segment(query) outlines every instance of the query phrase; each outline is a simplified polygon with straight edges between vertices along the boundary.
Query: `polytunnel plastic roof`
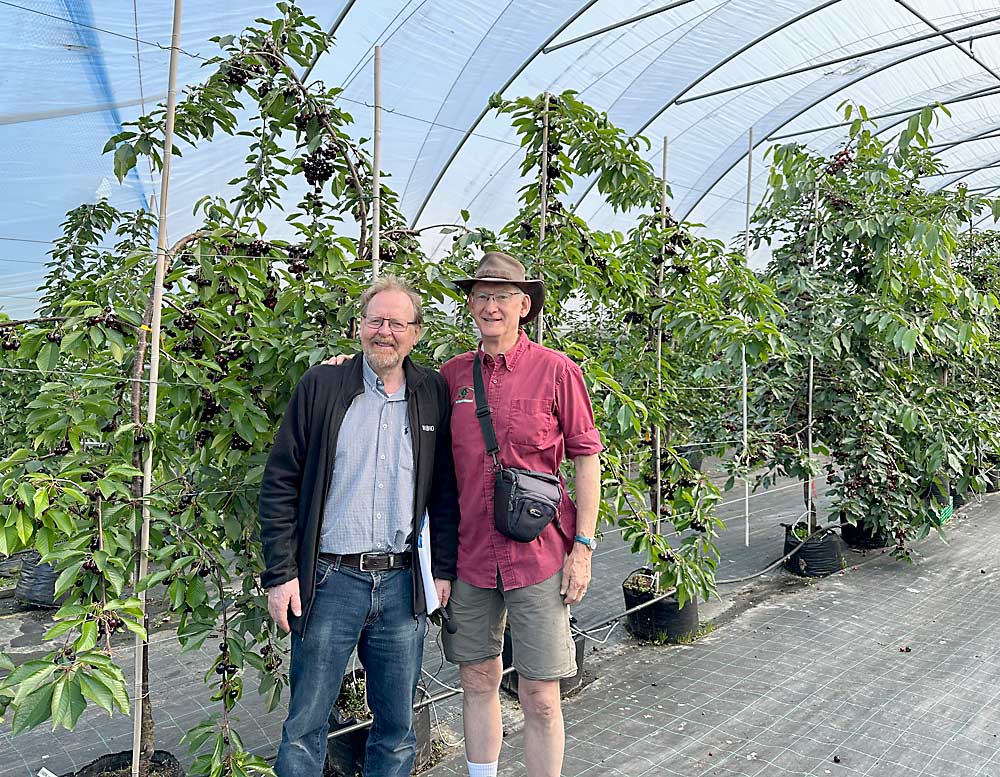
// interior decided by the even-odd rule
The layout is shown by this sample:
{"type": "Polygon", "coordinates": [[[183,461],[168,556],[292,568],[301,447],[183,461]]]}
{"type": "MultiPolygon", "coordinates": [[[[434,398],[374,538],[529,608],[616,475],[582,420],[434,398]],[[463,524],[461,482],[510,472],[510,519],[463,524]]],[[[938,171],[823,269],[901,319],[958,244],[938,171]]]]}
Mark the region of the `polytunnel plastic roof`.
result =
{"type": "MultiPolygon", "coordinates": [[[[652,139],[647,155],[659,170],[663,136],[669,139],[668,172],[674,214],[705,225],[708,233],[728,240],[744,226],[749,128],[753,128],[752,201],[760,199],[766,183],[765,149],[792,136],[825,153],[842,144],[846,134],[837,106],[846,99],[861,103],[887,132],[924,104],[942,101],[953,111],[934,132],[953,174],[930,179],[933,188],[965,181],[970,188],[993,191],[1000,155],[1000,3],[966,0],[689,0],[669,3],[623,0],[300,0],[300,6],[337,35],[337,46],[320,60],[311,77],[344,87],[344,106],[356,117],[356,134],[371,137],[374,45],[382,45],[383,165],[409,219],[418,226],[455,221],[460,209],[469,209],[474,223],[498,227],[516,208],[519,151],[509,122],[486,111],[488,96],[497,91],[509,97],[573,89],[622,128],[652,139]]],[[[168,0],[0,0],[0,146],[3,184],[0,199],[0,308],[14,316],[32,311],[44,260],[67,209],[105,196],[119,208],[144,205],[159,191],[159,182],[140,166],[120,187],[114,179],[111,156],[100,153],[108,136],[165,98],[173,4],[168,0]]],[[[176,161],[172,168],[168,230],[175,238],[191,230],[195,199],[220,191],[242,163],[246,139],[223,136],[176,161]]],[[[237,32],[257,17],[274,15],[273,3],[262,0],[188,1],[183,10],[179,81],[192,84],[204,77],[203,60],[218,51],[209,36],[237,32]]],[[[626,227],[628,217],[616,216],[581,182],[571,196],[582,216],[598,228],[626,227]]]]}

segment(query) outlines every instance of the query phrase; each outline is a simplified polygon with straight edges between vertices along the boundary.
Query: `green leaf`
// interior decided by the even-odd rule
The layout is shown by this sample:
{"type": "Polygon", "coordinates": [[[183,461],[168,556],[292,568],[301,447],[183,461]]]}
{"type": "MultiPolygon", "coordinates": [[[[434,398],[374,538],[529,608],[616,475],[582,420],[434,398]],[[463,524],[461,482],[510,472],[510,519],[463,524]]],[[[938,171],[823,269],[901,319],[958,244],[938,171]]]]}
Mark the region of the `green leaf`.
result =
{"type": "Polygon", "coordinates": [[[15,736],[39,725],[51,716],[51,705],[54,687],[54,683],[50,682],[29,695],[21,704],[15,703],[16,709],[12,723],[12,732],[15,736]]]}
{"type": "Polygon", "coordinates": [[[56,581],[54,591],[55,596],[60,596],[73,586],[81,570],[81,563],[75,563],[65,568],[59,575],[56,581]]]}
{"type": "Polygon", "coordinates": [[[55,638],[72,629],[76,626],[77,621],[73,620],[66,620],[56,624],[47,631],[44,636],[44,640],[50,640],[55,638]]]}
{"type": "Polygon", "coordinates": [[[86,707],[86,701],[83,696],[78,679],[72,675],[66,675],[56,683],[51,704],[51,710],[53,722],[53,730],[60,725],[69,730],[73,730],[80,716],[86,707]]]}
{"type": "Polygon", "coordinates": [[[74,644],[74,648],[78,653],[87,651],[92,649],[96,646],[98,637],[98,627],[96,621],[87,620],[80,629],[81,635],[74,644]]]}
{"type": "Polygon", "coordinates": [[[123,623],[126,629],[140,637],[144,641],[148,640],[148,636],[146,630],[141,623],[132,620],[128,618],[123,618],[123,623]]]}
{"type": "Polygon", "coordinates": [[[81,670],[78,675],[83,696],[89,699],[99,706],[106,710],[110,715],[113,711],[114,697],[111,691],[106,684],[106,680],[100,675],[96,673],[91,674],[81,670]]]}
{"type": "Polygon", "coordinates": [[[179,610],[184,603],[185,599],[186,587],[183,578],[178,577],[171,581],[168,587],[168,594],[171,604],[171,609],[175,610],[179,610]]]}
{"type": "Polygon", "coordinates": [[[63,510],[57,510],[53,509],[48,513],[54,520],[56,526],[64,535],[71,536],[76,533],[76,527],[70,514],[63,510]]]}
{"type": "Polygon", "coordinates": [[[48,489],[44,486],[40,486],[35,492],[33,498],[34,516],[37,520],[45,511],[49,505],[49,500],[48,489]]]}
{"type": "Polygon", "coordinates": [[[117,364],[121,364],[124,360],[126,355],[126,351],[123,336],[118,332],[107,328],[105,331],[108,349],[112,357],[117,364]]]}
{"type": "Polygon", "coordinates": [[[123,714],[128,714],[129,710],[129,702],[128,689],[123,675],[120,669],[116,666],[111,666],[106,669],[105,675],[109,686],[112,692],[115,705],[123,714]]]}
{"type": "Polygon", "coordinates": [[[114,172],[119,182],[123,181],[126,176],[136,163],[137,159],[134,147],[129,143],[122,143],[116,150],[114,156],[114,172]]]}
{"type": "Polygon", "coordinates": [[[200,576],[194,576],[191,580],[187,587],[186,596],[186,600],[188,604],[192,609],[196,608],[204,602],[207,598],[207,593],[204,581],[200,576]]]}
{"type": "Polygon", "coordinates": [[[46,342],[41,348],[38,353],[35,360],[36,365],[41,372],[47,373],[54,369],[58,363],[60,349],[58,344],[50,342],[46,342]]]}
{"type": "Polygon", "coordinates": [[[27,664],[28,670],[21,679],[19,673],[23,666],[4,681],[4,685],[17,683],[17,690],[15,694],[14,703],[19,705],[25,699],[37,692],[39,688],[48,682],[56,669],[55,665],[48,661],[32,661],[27,664]]]}
{"type": "Polygon", "coordinates": [[[27,460],[31,457],[31,451],[26,448],[21,448],[16,450],[0,462],[0,472],[3,472],[27,460]]]}
{"type": "Polygon", "coordinates": [[[125,581],[124,575],[120,569],[113,564],[108,564],[102,573],[111,585],[115,595],[120,597],[125,581]]]}

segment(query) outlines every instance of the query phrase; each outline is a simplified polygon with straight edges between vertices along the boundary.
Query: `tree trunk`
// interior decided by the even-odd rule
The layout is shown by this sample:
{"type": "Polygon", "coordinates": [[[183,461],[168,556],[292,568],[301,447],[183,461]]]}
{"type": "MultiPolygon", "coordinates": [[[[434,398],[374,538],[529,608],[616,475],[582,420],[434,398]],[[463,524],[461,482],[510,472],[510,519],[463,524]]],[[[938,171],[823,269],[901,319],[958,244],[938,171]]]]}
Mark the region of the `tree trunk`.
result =
{"type": "Polygon", "coordinates": [[[811,534],[818,526],[818,519],[817,521],[818,512],[815,498],[810,504],[810,480],[807,479],[803,481],[803,493],[804,505],[806,508],[806,522],[808,526],[808,532],[811,534]]]}
{"type": "MultiPolygon", "coordinates": [[[[139,771],[140,777],[148,777],[150,769],[151,760],[155,750],[155,726],[152,714],[152,705],[149,690],[149,674],[148,641],[144,641],[142,647],[143,682],[142,687],[142,717],[139,771]]],[[[148,634],[149,622],[148,615],[144,614],[143,624],[148,634]]]]}

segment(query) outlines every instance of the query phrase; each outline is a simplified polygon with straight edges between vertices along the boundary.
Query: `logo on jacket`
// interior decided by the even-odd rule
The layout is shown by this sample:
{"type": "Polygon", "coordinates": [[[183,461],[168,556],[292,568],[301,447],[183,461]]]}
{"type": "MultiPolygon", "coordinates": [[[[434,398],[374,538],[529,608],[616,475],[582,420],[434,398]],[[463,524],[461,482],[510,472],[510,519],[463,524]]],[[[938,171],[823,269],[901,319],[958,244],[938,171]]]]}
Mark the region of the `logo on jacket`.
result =
{"type": "Polygon", "coordinates": [[[433,425],[421,425],[422,431],[427,432],[434,432],[435,430],[435,426],[433,425]]]}
{"type": "Polygon", "coordinates": [[[472,386],[462,386],[457,392],[454,404],[469,403],[474,402],[474,390],[472,386]]]}

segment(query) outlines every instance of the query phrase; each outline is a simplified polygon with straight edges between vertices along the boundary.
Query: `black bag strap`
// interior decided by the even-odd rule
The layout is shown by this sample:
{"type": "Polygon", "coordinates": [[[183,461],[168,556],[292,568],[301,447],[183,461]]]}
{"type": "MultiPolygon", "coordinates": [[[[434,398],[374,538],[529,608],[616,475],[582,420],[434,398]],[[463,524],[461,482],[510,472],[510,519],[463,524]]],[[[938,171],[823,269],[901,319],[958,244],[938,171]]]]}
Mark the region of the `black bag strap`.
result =
{"type": "Polygon", "coordinates": [[[482,374],[483,363],[477,353],[473,367],[473,376],[476,405],[476,417],[479,422],[487,452],[492,456],[496,471],[500,471],[502,467],[499,458],[499,447],[496,436],[485,394],[485,389],[482,374]]]}

